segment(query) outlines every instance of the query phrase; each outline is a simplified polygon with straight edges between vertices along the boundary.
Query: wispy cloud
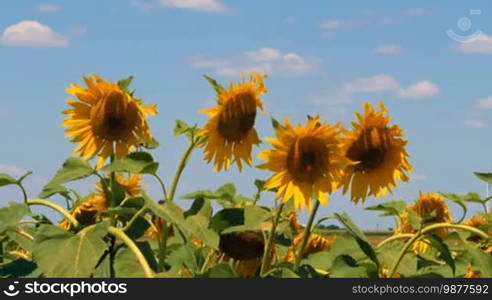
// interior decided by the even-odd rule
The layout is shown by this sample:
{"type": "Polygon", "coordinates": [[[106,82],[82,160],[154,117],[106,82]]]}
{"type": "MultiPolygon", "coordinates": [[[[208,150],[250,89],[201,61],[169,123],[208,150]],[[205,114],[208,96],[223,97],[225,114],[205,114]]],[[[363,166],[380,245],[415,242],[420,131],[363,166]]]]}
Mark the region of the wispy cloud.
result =
{"type": "Polygon", "coordinates": [[[381,55],[400,55],[404,53],[404,51],[401,47],[393,45],[382,45],[374,49],[374,53],[381,55]]]}
{"type": "Polygon", "coordinates": [[[14,165],[0,164],[0,173],[4,173],[10,175],[14,177],[17,177],[23,175],[27,172],[26,170],[20,167],[14,165]]]}
{"type": "Polygon", "coordinates": [[[146,11],[150,10],[153,6],[151,3],[144,0],[130,0],[130,5],[142,11],[146,11]]]}
{"type": "Polygon", "coordinates": [[[472,110],[466,118],[464,122],[464,125],[468,127],[480,128],[484,128],[487,124],[486,123],[483,119],[483,115],[484,111],[488,110],[492,110],[492,96],[488,97],[487,97],[476,100],[472,110]]]}
{"type": "Polygon", "coordinates": [[[159,0],[162,7],[169,8],[174,8],[187,9],[205,12],[212,13],[220,13],[224,12],[228,10],[227,6],[219,0],[159,0]]]}
{"type": "Polygon", "coordinates": [[[492,36],[484,33],[480,33],[482,34],[477,34],[466,39],[464,43],[460,43],[454,46],[459,52],[467,54],[481,54],[492,55],[492,36]]]}
{"type": "Polygon", "coordinates": [[[292,77],[305,75],[315,71],[318,67],[318,61],[314,58],[306,57],[293,52],[283,52],[277,49],[271,48],[261,48],[257,50],[244,52],[241,56],[224,58],[205,56],[195,56],[190,59],[191,65],[197,68],[202,68],[211,70],[215,74],[226,76],[233,76],[237,75],[242,71],[252,71],[265,72],[271,74],[275,74],[278,76],[283,76],[292,77]]]}
{"type": "Polygon", "coordinates": [[[343,104],[351,101],[357,94],[370,93],[387,93],[395,97],[409,99],[429,98],[439,94],[439,88],[436,84],[429,81],[421,81],[410,85],[406,87],[393,77],[385,74],[381,74],[370,77],[356,79],[342,83],[339,88],[334,88],[326,91],[315,97],[311,97],[309,101],[314,103],[325,104],[343,104]]]}
{"type": "Polygon", "coordinates": [[[40,3],[42,4],[38,4],[37,7],[36,7],[39,12],[46,13],[52,13],[59,12],[63,10],[63,7],[60,5],[45,3],[40,3]]]}
{"type": "Polygon", "coordinates": [[[411,8],[406,10],[405,9],[405,14],[415,16],[428,16],[433,14],[433,12],[431,10],[423,8],[411,8]]]}
{"type": "Polygon", "coordinates": [[[69,42],[68,38],[56,32],[49,27],[36,21],[26,20],[9,26],[4,30],[0,40],[1,45],[15,47],[38,47],[42,48],[57,47],[67,47],[69,42]]]}
{"type": "Polygon", "coordinates": [[[351,19],[326,19],[320,22],[319,27],[326,32],[324,33],[329,35],[335,32],[339,31],[352,29],[363,28],[370,26],[386,26],[398,24],[400,20],[390,17],[382,17],[374,16],[374,10],[370,14],[364,13],[363,17],[351,19]]]}

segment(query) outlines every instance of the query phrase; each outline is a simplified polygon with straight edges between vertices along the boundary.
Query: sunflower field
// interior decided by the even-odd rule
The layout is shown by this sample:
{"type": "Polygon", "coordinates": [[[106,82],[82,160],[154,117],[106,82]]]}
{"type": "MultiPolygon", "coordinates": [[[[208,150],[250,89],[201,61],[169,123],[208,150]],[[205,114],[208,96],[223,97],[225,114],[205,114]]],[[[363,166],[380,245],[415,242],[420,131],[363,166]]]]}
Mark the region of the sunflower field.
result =
{"type": "MultiPolygon", "coordinates": [[[[318,216],[319,205],[329,205],[330,195],[340,190],[346,201],[358,206],[368,198],[381,198],[409,180],[412,169],[406,149],[407,143],[402,128],[392,122],[384,103],[379,102],[377,108],[366,102],[349,128],[319,116],[308,116],[303,124],[293,124],[287,119],[277,119],[272,112],[265,111],[261,97],[267,92],[266,75],[253,72],[226,86],[204,75],[216,95],[216,105],[199,111],[208,117],[207,123],[191,125],[176,119],[174,134],[188,142],[174,174],[159,175],[159,163],[153,159],[152,150],[159,146],[147,121],[158,114],[158,106],[145,103],[130,87],[132,76],[114,83],[94,74],[83,78],[85,86],[73,83],[65,90],[69,95],[62,125],[75,148],[36,198],[29,198],[23,183],[30,172],[18,178],[0,173],[0,187],[11,185],[19,187],[19,198],[0,209],[0,277],[147,278],[227,278],[231,277],[316,278],[359,277],[363,278],[458,277],[492,277],[492,216],[487,203],[490,199],[471,192],[465,195],[422,190],[411,205],[404,201],[381,202],[367,208],[395,220],[395,229],[378,242],[371,241],[348,213],[318,216]],[[240,196],[232,183],[226,183],[216,190],[200,190],[184,195],[175,194],[193,151],[202,151],[205,162],[217,172],[226,172],[230,169],[258,168],[265,171],[265,180],[251,179],[257,191],[253,197],[240,196]],[[276,135],[262,141],[255,127],[255,120],[261,117],[270,119],[276,135]],[[92,193],[86,195],[68,187],[68,182],[97,178],[92,193]],[[162,191],[161,199],[152,199],[142,184],[142,177],[146,177],[162,191]],[[343,229],[337,232],[322,230],[322,223],[328,220],[338,222],[343,229]],[[467,206],[471,202],[483,205],[483,212],[469,217],[467,206]],[[454,216],[449,213],[448,202],[457,204],[464,210],[462,215],[454,216]],[[269,206],[257,204],[268,192],[275,194],[269,206]],[[309,216],[305,225],[298,223],[298,212],[306,211],[309,216]],[[191,204],[187,210],[175,203],[177,198],[188,199],[191,204]],[[54,210],[49,216],[38,213],[39,205],[54,210]],[[257,164],[253,162],[252,150],[260,147],[257,164]],[[54,201],[54,196],[66,199],[63,206],[54,201]]],[[[492,174],[476,172],[477,179],[492,184],[492,174]]]]}

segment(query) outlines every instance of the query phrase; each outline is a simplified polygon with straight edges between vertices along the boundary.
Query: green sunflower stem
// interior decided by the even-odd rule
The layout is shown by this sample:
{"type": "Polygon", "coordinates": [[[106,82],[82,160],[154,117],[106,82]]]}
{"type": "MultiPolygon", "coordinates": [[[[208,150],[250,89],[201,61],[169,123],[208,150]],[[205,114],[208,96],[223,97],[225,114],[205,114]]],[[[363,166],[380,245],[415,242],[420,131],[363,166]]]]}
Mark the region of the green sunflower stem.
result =
{"type": "Polygon", "coordinates": [[[167,199],[167,201],[172,202],[174,198],[177,187],[178,184],[183,171],[196,145],[196,140],[192,137],[189,145],[185,152],[184,152],[180,162],[176,170],[174,178],[172,182],[170,190],[167,199]]]}
{"type": "Polygon", "coordinates": [[[154,174],[150,174],[159,182],[159,184],[163,193],[163,200],[166,200],[168,197],[167,191],[164,183],[162,179],[158,175],[153,173],[154,174]]]}
{"type": "Polygon", "coordinates": [[[402,234],[394,235],[388,238],[387,238],[379,243],[376,247],[377,248],[379,248],[386,244],[396,240],[410,238],[411,238],[416,234],[412,234],[410,233],[408,234],[402,234]]]}
{"type": "Polygon", "coordinates": [[[276,229],[278,225],[281,215],[282,211],[284,207],[284,203],[282,201],[282,204],[281,204],[276,212],[275,218],[273,220],[271,231],[263,254],[262,263],[261,265],[260,276],[264,276],[268,270],[270,266],[270,253],[275,242],[276,233],[276,229]]]}
{"type": "Polygon", "coordinates": [[[153,272],[148,263],[146,259],[138,247],[133,241],[131,238],[130,238],[120,229],[110,226],[108,229],[109,233],[119,239],[133,252],[137,259],[144,272],[146,278],[152,278],[154,277],[153,272]]]}
{"type": "Polygon", "coordinates": [[[78,227],[79,226],[79,222],[66,210],[60,206],[52,202],[42,199],[27,199],[26,204],[31,206],[34,205],[38,205],[45,206],[57,211],[58,212],[64,216],[74,227],[78,227]]]}
{"type": "Polygon", "coordinates": [[[469,226],[460,224],[442,223],[437,223],[428,226],[422,229],[418,232],[411,238],[409,239],[399,253],[389,272],[389,278],[393,278],[392,277],[396,271],[398,266],[410,247],[411,247],[413,243],[417,241],[421,238],[426,234],[436,229],[445,228],[449,228],[463,230],[471,232],[477,235],[486,240],[490,238],[488,234],[476,228],[469,226]]]}
{"type": "Polygon", "coordinates": [[[28,199],[27,193],[26,191],[22,184],[23,183],[18,182],[20,183],[17,183],[17,184],[21,190],[23,195],[23,200],[25,204],[29,204],[27,203],[28,199]]]}
{"type": "Polygon", "coordinates": [[[314,206],[313,210],[312,210],[308,220],[308,222],[304,231],[304,235],[299,249],[296,256],[295,260],[294,271],[297,272],[300,266],[301,261],[303,256],[304,250],[306,246],[312,231],[313,224],[315,216],[320,205],[320,201],[316,200],[314,206]]]}

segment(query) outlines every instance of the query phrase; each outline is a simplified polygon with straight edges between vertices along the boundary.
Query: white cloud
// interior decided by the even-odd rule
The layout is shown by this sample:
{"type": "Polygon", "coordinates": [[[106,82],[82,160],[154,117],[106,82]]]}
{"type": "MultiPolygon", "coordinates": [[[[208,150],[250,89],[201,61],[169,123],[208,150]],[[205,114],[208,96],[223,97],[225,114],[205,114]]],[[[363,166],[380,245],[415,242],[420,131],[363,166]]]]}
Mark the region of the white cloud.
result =
{"type": "Polygon", "coordinates": [[[261,48],[255,51],[248,51],[237,57],[221,58],[205,56],[195,56],[190,59],[191,65],[197,68],[202,68],[209,69],[216,74],[226,76],[233,76],[237,75],[242,71],[248,72],[253,70],[261,73],[265,72],[271,74],[276,74],[279,76],[300,76],[308,74],[316,70],[318,66],[316,59],[302,56],[296,53],[291,52],[285,53],[277,49],[271,48],[261,48]]]}
{"type": "Polygon", "coordinates": [[[7,46],[18,47],[66,47],[68,44],[68,38],[54,31],[48,26],[42,24],[36,21],[26,20],[7,27],[4,31],[0,39],[0,44],[7,46]]]}
{"type": "Polygon", "coordinates": [[[456,46],[457,50],[463,53],[468,54],[483,54],[492,55],[492,36],[482,33],[481,34],[477,34],[466,39],[464,43],[460,43],[460,44],[456,46]]]}
{"type": "Polygon", "coordinates": [[[404,51],[402,48],[394,45],[384,45],[377,47],[374,51],[374,53],[382,55],[398,55],[403,53],[404,51]]]}
{"type": "Polygon", "coordinates": [[[329,19],[321,22],[320,26],[322,29],[335,30],[346,29],[351,28],[358,27],[362,25],[359,21],[351,20],[350,20],[329,19]]]}
{"type": "Polygon", "coordinates": [[[481,120],[479,119],[467,119],[464,121],[464,125],[468,127],[479,128],[483,128],[487,125],[481,120]]]}
{"type": "Polygon", "coordinates": [[[341,104],[349,102],[353,99],[355,95],[362,93],[389,93],[395,97],[408,99],[427,98],[435,96],[439,94],[439,89],[437,85],[429,81],[421,81],[406,87],[402,87],[402,84],[393,77],[385,74],[381,74],[365,78],[360,78],[342,83],[340,87],[328,90],[314,97],[309,98],[307,101],[320,104],[341,104]]]}
{"type": "Polygon", "coordinates": [[[135,7],[140,10],[143,11],[147,11],[151,9],[152,8],[152,4],[151,3],[140,0],[131,0],[130,2],[131,6],[135,7]]]}
{"type": "Polygon", "coordinates": [[[419,98],[430,97],[438,95],[440,91],[439,90],[438,86],[433,83],[429,81],[422,81],[407,87],[409,88],[402,89],[398,91],[398,96],[402,98],[419,98]]]}
{"type": "Polygon", "coordinates": [[[0,173],[5,173],[14,177],[17,177],[25,174],[27,172],[24,169],[13,165],[10,165],[0,164],[0,173]]]}
{"type": "Polygon", "coordinates": [[[492,109],[492,97],[486,97],[488,98],[483,98],[476,101],[475,108],[481,110],[488,110],[492,109]]]}
{"type": "Polygon", "coordinates": [[[407,10],[404,12],[408,15],[419,16],[429,15],[432,15],[432,11],[429,10],[424,8],[412,8],[407,10]]]}
{"type": "Polygon", "coordinates": [[[60,5],[44,3],[37,5],[37,9],[39,12],[46,13],[51,13],[58,12],[62,11],[63,7],[60,5]]]}
{"type": "Polygon", "coordinates": [[[164,7],[169,8],[177,8],[194,10],[213,13],[218,13],[227,11],[227,7],[219,0],[160,0],[160,4],[164,7]]]}

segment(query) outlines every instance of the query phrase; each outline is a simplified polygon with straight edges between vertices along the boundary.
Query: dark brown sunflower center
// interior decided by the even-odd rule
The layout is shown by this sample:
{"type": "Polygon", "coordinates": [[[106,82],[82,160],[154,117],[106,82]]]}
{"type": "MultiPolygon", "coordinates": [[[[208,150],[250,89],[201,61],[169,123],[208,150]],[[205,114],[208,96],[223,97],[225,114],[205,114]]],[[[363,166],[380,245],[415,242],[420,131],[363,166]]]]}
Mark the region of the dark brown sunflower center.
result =
{"type": "Polygon", "coordinates": [[[264,241],[261,232],[253,231],[245,231],[243,232],[236,232],[224,234],[220,234],[220,244],[219,246],[222,252],[223,252],[228,256],[234,259],[241,260],[246,260],[251,259],[258,258],[262,257],[264,250],[264,241]]]}
{"type": "Polygon", "coordinates": [[[256,116],[256,101],[251,94],[246,93],[237,95],[234,99],[229,100],[225,105],[224,110],[220,113],[218,123],[218,131],[225,140],[229,142],[240,142],[246,138],[254,125],[256,116]]]}
{"type": "Polygon", "coordinates": [[[362,132],[362,133],[359,137],[349,148],[347,152],[347,157],[353,161],[358,162],[358,164],[354,166],[355,170],[362,172],[367,172],[376,169],[384,163],[388,146],[386,141],[386,137],[384,133],[384,128],[369,128],[362,132]]]}
{"type": "Polygon", "coordinates": [[[375,148],[371,148],[364,152],[361,157],[359,166],[364,169],[374,169],[378,167],[383,162],[384,158],[384,153],[381,149],[375,148]]]}
{"type": "Polygon", "coordinates": [[[294,179],[304,182],[310,182],[312,183],[324,175],[327,169],[329,158],[328,150],[321,140],[314,138],[304,138],[297,141],[291,147],[287,156],[287,168],[294,179]]]}
{"type": "Polygon", "coordinates": [[[138,126],[139,116],[138,107],[133,103],[128,103],[123,93],[119,92],[113,91],[92,108],[91,113],[91,124],[94,134],[99,138],[111,141],[124,141],[129,139],[133,134],[133,130],[138,126]]]}

